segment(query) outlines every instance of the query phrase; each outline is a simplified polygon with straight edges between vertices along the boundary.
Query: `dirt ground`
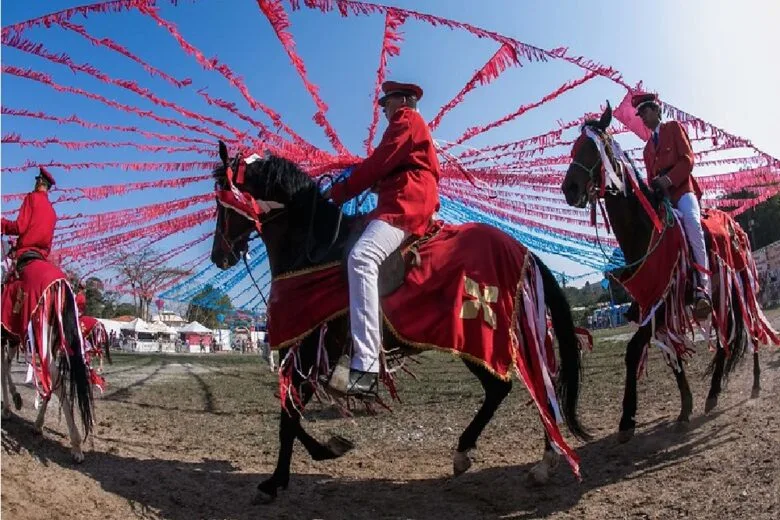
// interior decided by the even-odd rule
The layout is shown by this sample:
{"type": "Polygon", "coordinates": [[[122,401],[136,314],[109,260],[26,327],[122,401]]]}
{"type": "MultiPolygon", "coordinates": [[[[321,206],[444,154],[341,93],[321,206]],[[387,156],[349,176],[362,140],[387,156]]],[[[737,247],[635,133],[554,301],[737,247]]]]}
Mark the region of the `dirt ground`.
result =
{"type": "MultiPolygon", "coordinates": [[[[564,463],[560,465],[548,487],[528,488],[525,475],[542,454],[542,431],[535,412],[526,405],[527,393],[518,384],[483,435],[473,469],[457,479],[451,479],[451,450],[481,402],[482,390],[460,361],[446,355],[426,353],[414,370],[420,380],[402,379],[402,404],[395,404],[393,412],[342,420],[331,410],[315,404],[310,407],[305,427],[323,441],[335,432],[355,442],[356,449],[337,461],[313,463],[299,444],[296,449],[290,486],[273,505],[250,506],[256,484],[274,469],[276,458],[278,406],[275,377],[256,355],[117,355],[106,373],[110,386],[97,403],[97,430],[86,445],[86,461],[78,467],[70,463],[65,425],[51,405],[43,438],[32,435],[32,388],[19,384],[26,404],[20,414],[2,422],[2,514],[4,519],[70,518],[87,519],[166,518],[188,520],[202,518],[337,519],[360,518],[464,519],[493,518],[667,519],[672,518],[767,519],[780,517],[780,350],[767,348],[761,352],[763,393],[759,399],[750,400],[750,363],[742,364],[726,389],[716,412],[702,416],[707,384],[702,378],[709,356],[704,346],[687,368],[696,400],[691,430],[678,434],[672,423],[679,411],[679,395],[670,371],[653,351],[647,377],[641,381],[637,436],[627,445],[618,445],[615,436],[622,398],[624,329],[597,334],[596,351],[586,356],[581,416],[595,439],[587,444],[574,443],[582,460],[583,482],[578,484],[564,463]]],[[[24,366],[13,364],[16,382],[24,379],[24,366]]],[[[769,314],[776,327],[780,327],[780,311],[769,314]]]]}

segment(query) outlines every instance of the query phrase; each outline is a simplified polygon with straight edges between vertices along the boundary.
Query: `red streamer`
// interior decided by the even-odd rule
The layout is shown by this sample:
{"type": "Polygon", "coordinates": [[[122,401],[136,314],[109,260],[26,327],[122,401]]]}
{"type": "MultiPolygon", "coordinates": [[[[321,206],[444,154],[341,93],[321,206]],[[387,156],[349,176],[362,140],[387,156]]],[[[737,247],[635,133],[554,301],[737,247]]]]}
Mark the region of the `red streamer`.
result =
{"type": "Polygon", "coordinates": [[[191,206],[213,201],[214,197],[212,193],[200,195],[159,203],[127,209],[88,215],[75,215],[82,220],[69,226],[77,230],[57,236],[58,240],[65,241],[97,236],[123,228],[135,226],[142,223],[158,219],[164,216],[179,212],[191,206]]]}
{"type": "Polygon", "coordinates": [[[153,153],[158,152],[166,152],[170,153],[185,152],[192,152],[207,153],[211,155],[216,155],[218,150],[213,145],[208,147],[201,145],[177,146],[155,145],[151,145],[129,142],[89,141],[65,141],[55,137],[48,137],[41,139],[26,140],[21,138],[19,134],[12,133],[2,136],[2,143],[7,144],[17,144],[23,147],[27,146],[32,147],[43,148],[53,144],[59,145],[70,150],[77,150],[99,148],[111,148],[132,147],[140,151],[153,153]]]}
{"type": "Polygon", "coordinates": [[[317,149],[301,137],[283,122],[279,114],[253,98],[243,80],[234,74],[231,69],[215,58],[207,59],[203,53],[184,39],[175,25],[160,17],[158,11],[152,5],[139,7],[140,11],[154,20],[162,27],[167,30],[180,46],[185,53],[193,56],[202,67],[207,70],[214,70],[220,73],[229,83],[235,87],[254,110],[261,110],[271,119],[275,127],[284,131],[300,146],[312,149],[317,149]]]}
{"type": "Polygon", "coordinates": [[[25,109],[14,109],[3,106],[1,114],[22,117],[26,117],[57,122],[59,124],[75,124],[85,128],[96,129],[106,131],[118,131],[142,135],[144,137],[151,139],[157,139],[168,142],[180,142],[199,143],[213,145],[215,141],[201,138],[178,136],[146,131],[134,126],[112,125],[91,122],[83,120],[74,114],[66,118],[51,115],[40,112],[32,112],[25,109]]]}
{"type": "Polygon", "coordinates": [[[258,5],[269,21],[283,47],[303,82],[306,89],[310,94],[317,107],[313,120],[322,128],[332,145],[339,155],[349,156],[351,155],[341,142],[337,134],[328,121],[325,115],[328,110],[327,106],[321,98],[318,91],[318,87],[309,81],[306,69],[303,61],[298,55],[295,49],[295,43],[292,36],[288,31],[290,24],[289,20],[280,0],[257,0],[258,5]]]}
{"type": "Polygon", "coordinates": [[[23,69],[13,66],[3,65],[2,72],[40,82],[47,85],[60,92],[64,92],[83,96],[93,100],[99,101],[111,107],[143,117],[152,119],[160,123],[170,126],[175,126],[192,131],[209,135],[217,139],[228,142],[233,140],[213,132],[207,128],[183,123],[173,119],[161,117],[150,111],[122,104],[108,99],[103,96],[91,93],[82,89],[60,85],[53,81],[48,75],[28,69],[23,69]]]}
{"type": "Polygon", "coordinates": [[[374,92],[372,106],[373,108],[372,119],[369,129],[368,136],[364,143],[368,155],[372,154],[373,144],[379,119],[379,108],[378,101],[381,90],[381,86],[385,79],[387,67],[388,57],[393,56],[398,56],[400,53],[400,45],[402,37],[398,30],[405,20],[404,16],[396,14],[396,11],[388,11],[385,18],[385,25],[378,69],[374,88],[374,92]]]}
{"type": "Polygon", "coordinates": [[[40,57],[67,67],[76,72],[81,72],[95,78],[104,83],[128,90],[146,99],[159,106],[171,109],[181,115],[203,123],[210,123],[234,134],[237,138],[241,138],[245,133],[219,120],[189,110],[175,103],[168,101],[157,96],[149,90],[138,85],[135,81],[112,78],[89,64],[76,64],[66,53],[56,54],[48,52],[41,43],[36,44],[28,40],[23,39],[19,34],[3,40],[3,43],[20,50],[40,57]]]}
{"type": "Polygon", "coordinates": [[[126,57],[142,66],[150,75],[159,77],[171,84],[179,88],[190,85],[193,82],[188,77],[180,81],[157,68],[152,66],[139,57],[132,53],[127,49],[109,38],[98,39],[90,35],[83,26],[74,24],[64,20],[57,22],[64,28],[70,30],[80,35],[94,45],[108,48],[126,57]]]}
{"type": "Polygon", "coordinates": [[[597,72],[588,72],[583,77],[576,80],[569,81],[554,91],[546,95],[539,101],[521,106],[514,112],[500,119],[481,127],[472,127],[466,130],[463,135],[456,140],[453,144],[447,145],[447,149],[460,144],[474,137],[513,120],[522,115],[530,110],[555,99],[564,93],[581,85],[597,76],[597,72]]]}
{"type": "MultiPolygon", "coordinates": [[[[114,0],[75,7],[52,13],[8,26],[2,29],[2,37],[5,38],[13,32],[20,33],[29,28],[42,25],[49,27],[53,24],[58,24],[71,18],[77,14],[80,14],[86,18],[88,14],[95,13],[118,12],[128,10],[143,4],[154,3],[154,0],[114,0]]],[[[176,0],[171,0],[174,4],[176,0]]]]}
{"type": "Polygon", "coordinates": [[[508,44],[503,44],[499,49],[472,77],[454,98],[442,107],[438,113],[431,121],[429,125],[432,131],[438,128],[443,116],[464,100],[465,96],[479,84],[484,85],[488,84],[500,76],[500,74],[513,65],[520,65],[519,58],[517,52],[513,46],[508,44]]]}
{"type": "Polygon", "coordinates": [[[173,234],[190,228],[214,218],[214,207],[211,207],[158,223],[133,230],[73,246],[58,249],[55,254],[60,258],[68,258],[74,260],[87,257],[98,251],[115,251],[121,246],[131,240],[145,237],[158,241],[173,234]]]}
{"type": "Polygon", "coordinates": [[[100,162],[66,163],[53,162],[45,163],[39,163],[28,160],[23,165],[4,168],[1,170],[6,173],[12,173],[24,171],[34,168],[36,169],[41,167],[52,168],[60,168],[68,171],[72,170],[95,169],[118,168],[124,171],[157,171],[157,170],[169,172],[178,171],[189,171],[197,169],[206,169],[211,170],[215,167],[215,162],[203,161],[173,162],[100,162]]]}

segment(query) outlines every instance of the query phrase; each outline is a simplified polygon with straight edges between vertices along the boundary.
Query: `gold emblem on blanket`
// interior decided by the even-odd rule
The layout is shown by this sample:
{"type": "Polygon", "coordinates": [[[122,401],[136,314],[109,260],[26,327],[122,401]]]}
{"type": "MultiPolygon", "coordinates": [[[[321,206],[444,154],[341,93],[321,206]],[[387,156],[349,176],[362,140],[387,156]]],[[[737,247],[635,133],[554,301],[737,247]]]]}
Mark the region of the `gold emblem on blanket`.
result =
{"type": "Polygon", "coordinates": [[[495,330],[497,327],[497,321],[495,312],[489,304],[498,302],[498,297],[499,291],[497,286],[485,286],[481,291],[479,284],[465,275],[464,280],[464,289],[466,294],[474,299],[465,300],[460,311],[460,319],[476,319],[482,310],[484,321],[495,330]]]}

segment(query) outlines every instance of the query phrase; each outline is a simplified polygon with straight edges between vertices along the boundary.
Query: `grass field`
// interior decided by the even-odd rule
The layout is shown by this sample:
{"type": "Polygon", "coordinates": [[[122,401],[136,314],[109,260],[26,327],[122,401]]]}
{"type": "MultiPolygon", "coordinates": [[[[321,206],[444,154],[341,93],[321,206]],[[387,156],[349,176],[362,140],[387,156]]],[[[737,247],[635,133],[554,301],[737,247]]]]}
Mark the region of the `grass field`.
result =
{"type": "MultiPolygon", "coordinates": [[[[648,376],[640,382],[637,436],[629,445],[618,445],[615,437],[620,411],[624,373],[623,356],[628,328],[597,332],[595,351],[586,356],[581,416],[595,439],[588,444],[574,443],[582,460],[583,482],[578,484],[563,462],[548,487],[528,488],[524,477],[543,452],[542,428],[524,390],[518,383],[480,439],[476,463],[466,475],[451,479],[451,450],[482,400],[482,388],[459,360],[444,354],[426,353],[413,368],[419,379],[402,378],[400,403],[393,404],[393,411],[342,419],[333,409],[314,403],[307,411],[306,429],[323,441],[334,432],[355,442],[355,449],[340,460],[316,463],[297,445],[290,488],[268,507],[249,505],[256,484],[273,469],[276,461],[278,410],[276,377],[256,355],[114,355],[114,364],[105,370],[110,387],[98,398],[96,432],[87,442],[85,464],[71,465],[65,426],[55,406],[50,406],[43,438],[32,435],[33,390],[19,384],[26,405],[18,415],[2,422],[2,515],[10,519],[45,518],[169,518],[187,520],[198,518],[412,518],[416,519],[503,518],[672,518],[767,519],[780,517],[780,350],[763,349],[762,397],[750,400],[750,366],[746,362],[730,382],[716,411],[702,417],[707,384],[702,375],[710,356],[703,345],[688,367],[695,399],[694,420],[688,433],[676,433],[672,423],[679,411],[679,395],[670,371],[652,351],[648,376]]],[[[16,383],[23,381],[25,366],[13,363],[16,383]]],[[[780,325],[780,311],[769,314],[776,327],[780,325]]]]}

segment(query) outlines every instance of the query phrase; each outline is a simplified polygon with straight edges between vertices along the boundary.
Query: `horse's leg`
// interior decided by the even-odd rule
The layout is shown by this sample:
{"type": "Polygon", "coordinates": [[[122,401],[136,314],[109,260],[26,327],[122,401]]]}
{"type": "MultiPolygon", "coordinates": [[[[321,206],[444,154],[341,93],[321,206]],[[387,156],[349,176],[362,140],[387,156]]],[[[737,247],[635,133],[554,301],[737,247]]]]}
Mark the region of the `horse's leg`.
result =
{"type": "Polygon", "coordinates": [[[453,458],[453,472],[456,477],[468,470],[472,463],[470,456],[470,451],[476,448],[476,442],[485,427],[489,423],[498,407],[511,390],[512,386],[511,381],[502,381],[491,374],[484,368],[468,361],[464,361],[469,370],[477,376],[485,390],[485,398],[482,405],[476,415],[460,436],[457,448],[453,458]]]}
{"type": "Polygon", "coordinates": [[[626,375],[624,392],[622,416],[619,424],[618,441],[623,444],[628,441],[633,437],[636,425],[635,419],[637,408],[637,373],[642,354],[651,338],[651,326],[648,324],[638,329],[627,345],[625,357],[626,375]]]}
{"type": "Polygon", "coordinates": [[[558,464],[560,456],[554,449],[546,432],[545,433],[545,444],[544,453],[541,461],[534,466],[530,471],[528,476],[530,484],[539,485],[546,484],[549,480],[551,472],[558,464]]]}
{"type": "Polygon", "coordinates": [[[753,354],[753,384],[751,394],[751,398],[754,399],[759,398],[761,389],[760,384],[760,375],[761,371],[760,369],[758,349],[756,348],[753,354]]]}
{"type": "MultiPolygon", "coordinates": [[[[69,379],[63,378],[59,382],[57,393],[64,418],[68,429],[71,445],[71,452],[72,460],[77,463],[82,463],[84,460],[84,455],[82,449],[82,439],[79,431],[74,419],[73,410],[73,402],[70,400],[76,397],[69,395],[66,385],[70,384],[69,379]]],[[[57,364],[52,363],[51,373],[52,375],[52,381],[56,381],[59,376],[58,371],[57,364]]],[[[63,353],[61,356],[60,363],[67,363],[63,353]]]]}
{"type": "Polygon", "coordinates": [[[39,407],[35,422],[33,428],[34,432],[39,435],[43,435],[43,423],[44,425],[46,411],[51,397],[42,400],[39,407]]]}
{"type": "Polygon", "coordinates": [[[719,395],[722,390],[721,382],[722,382],[726,357],[725,348],[724,350],[719,342],[718,344],[714,358],[712,362],[712,374],[710,390],[705,405],[705,413],[708,413],[717,407],[719,395]]]}
{"type": "MultiPolygon", "coordinates": [[[[289,483],[291,461],[293,450],[294,441],[296,437],[300,440],[309,454],[317,461],[338,458],[354,447],[351,443],[342,437],[332,437],[327,444],[322,444],[305,432],[300,423],[300,414],[296,411],[292,403],[288,401],[287,408],[291,413],[281,410],[279,435],[280,445],[278,456],[277,465],[272,475],[258,485],[256,494],[252,503],[269,503],[277,497],[279,489],[286,489],[289,483]]],[[[309,401],[312,395],[312,390],[307,387],[302,390],[302,400],[304,405],[309,401]]]]}
{"type": "Polygon", "coordinates": [[[0,359],[2,373],[0,375],[0,385],[2,385],[2,417],[6,418],[11,415],[10,402],[10,388],[11,384],[10,379],[10,361],[12,357],[10,344],[9,346],[8,343],[3,343],[2,348],[2,359],[0,359]]]}
{"type": "Polygon", "coordinates": [[[674,371],[681,397],[681,410],[677,420],[679,430],[684,430],[688,427],[693,408],[693,399],[684,368],[682,360],[678,357],[678,362],[680,369],[674,371]]]}

